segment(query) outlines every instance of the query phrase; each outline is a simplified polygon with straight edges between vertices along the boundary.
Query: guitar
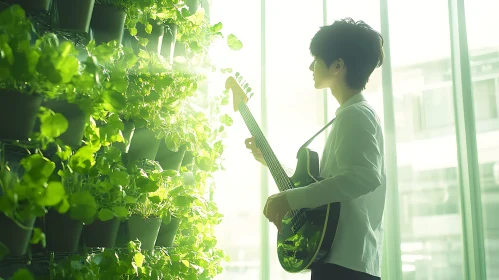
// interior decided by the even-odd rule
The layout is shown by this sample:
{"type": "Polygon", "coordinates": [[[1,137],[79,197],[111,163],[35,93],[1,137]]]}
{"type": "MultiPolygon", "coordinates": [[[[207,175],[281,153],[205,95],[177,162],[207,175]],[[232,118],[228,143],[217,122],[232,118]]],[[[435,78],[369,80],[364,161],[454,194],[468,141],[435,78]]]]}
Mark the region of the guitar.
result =
{"type": "MultiPolygon", "coordinates": [[[[333,243],[338,223],[340,211],[340,203],[334,203],[317,208],[291,211],[283,218],[283,231],[277,235],[277,251],[279,262],[285,271],[293,273],[302,272],[322,262],[329,252],[333,243]]],[[[303,146],[299,150],[297,154],[297,165],[293,176],[288,177],[246,104],[249,99],[246,94],[251,92],[251,89],[239,73],[226,79],[225,88],[232,90],[234,111],[239,111],[252,136],[255,138],[257,146],[261,151],[273,178],[280,192],[293,188],[303,187],[323,179],[319,176],[319,157],[317,153],[303,146]]]]}

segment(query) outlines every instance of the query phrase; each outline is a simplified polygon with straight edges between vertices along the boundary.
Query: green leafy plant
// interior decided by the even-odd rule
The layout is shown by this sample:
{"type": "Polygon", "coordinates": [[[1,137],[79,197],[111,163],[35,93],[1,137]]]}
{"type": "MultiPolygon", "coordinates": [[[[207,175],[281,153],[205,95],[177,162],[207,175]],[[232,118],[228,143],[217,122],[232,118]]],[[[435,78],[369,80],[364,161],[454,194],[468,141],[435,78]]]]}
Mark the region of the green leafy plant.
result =
{"type": "Polygon", "coordinates": [[[23,176],[19,179],[17,174],[13,173],[5,163],[0,166],[0,186],[2,190],[2,194],[0,197],[0,211],[15,221],[22,221],[34,216],[39,217],[43,216],[46,212],[46,207],[55,207],[58,211],[63,212],[67,211],[67,204],[65,190],[60,182],[51,178],[55,169],[55,163],[39,154],[34,154],[21,159],[21,165],[24,170],[23,176]]]}
{"type": "MultiPolygon", "coordinates": [[[[4,161],[0,166],[0,187],[1,191],[0,200],[0,211],[12,220],[22,229],[31,230],[24,225],[24,222],[34,217],[40,217],[44,216],[48,208],[53,208],[62,213],[68,211],[69,206],[64,188],[61,182],[53,179],[53,175],[55,168],[55,163],[39,154],[33,154],[22,159],[20,163],[25,172],[20,179],[17,174],[11,171],[4,161]]],[[[34,244],[41,242],[42,246],[45,246],[45,236],[39,228],[34,228],[31,243],[34,244]]]]}
{"type": "Polygon", "coordinates": [[[125,19],[125,25],[128,28],[135,28],[137,22],[143,22],[146,16],[145,13],[148,7],[147,1],[120,0],[96,0],[95,3],[97,5],[106,6],[110,6],[118,8],[120,10],[124,11],[127,15],[125,19]]]}
{"type": "Polygon", "coordinates": [[[163,200],[157,198],[156,191],[158,191],[162,170],[161,166],[157,162],[149,160],[142,160],[129,167],[130,183],[125,190],[127,196],[128,210],[130,214],[138,214],[142,217],[146,218],[151,217],[160,217],[165,208],[165,204],[163,200]]]}
{"type": "Polygon", "coordinates": [[[125,191],[130,181],[130,176],[122,163],[120,150],[112,146],[107,146],[97,153],[96,158],[96,163],[90,172],[89,180],[90,184],[89,187],[91,192],[94,196],[98,207],[98,212],[96,218],[102,221],[112,220],[115,216],[122,221],[129,217],[127,203],[134,203],[136,199],[127,195],[125,191]]]}
{"type": "Polygon", "coordinates": [[[31,44],[33,34],[35,34],[31,23],[26,17],[24,10],[18,5],[13,5],[0,12],[0,48],[2,51],[0,57],[0,88],[18,91],[24,94],[39,94],[49,98],[56,98],[61,95],[60,88],[65,86],[77,72],[78,68],[78,61],[75,55],[74,45],[70,42],[64,42],[60,45],[56,36],[51,33],[46,33],[41,37],[36,39],[35,43],[31,44]]]}
{"type": "MultiPolygon", "coordinates": [[[[31,215],[43,216],[50,207],[62,213],[69,211],[71,217],[88,223],[96,219],[106,221],[116,217],[123,220],[135,213],[143,217],[161,217],[165,225],[174,217],[181,222],[174,248],[161,248],[151,251],[141,251],[137,242],[130,242],[127,248],[106,249],[102,252],[84,253],[60,263],[51,262],[51,279],[128,279],[132,278],[155,279],[210,279],[221,272],[220,262],[228,259],[222,251],[217,249],[214,228],[221,220],[222,216],[211,199],[214,187],[213,172],[222,169],[223,139],[226,127],[232,125],[232,119],[219,108],[228,104],[228,95],[210,96],[208,109],[201,109],[192,105],[203,92],[198,88],[205,78],[204,72],[213,67],[208,59],[209,47],[216,38],[223,38],[221,22],[210,26],[198,1],[184,0],[96,0],[97,4],[115,6],[127,13],[126,26],[131,36],[137,36],[141,46],[146,46],[147,40],[138,36],[138,25],[147,35],[153,31],[153,24],[177,24],[177,42],[186,45],[185,60],[177,59],[172,65],[162,57],[142,49],[137,52],[114,42],[97,45],[92,41],[87,44],[84,51],[78,52],[72,42],[59,42],[55,35],[48,33],[35,40],[31,39],[33,28],[19,7],[12,6],[0,14],[0,88],[13,89],[26,94],[42,94],[47,99],[61,99],[76,104],[91,115],[85,130],[84,145],[73,151],[56,139],[68,126],[67,119],[43,107],[39,114],[41,129],[33,140],[41,142],[42,149],[55,144],[56,157],[48,159],[37,152],[23,160],[22,165],[28,172],[21,178],[12,175],[7,166],[2,163],[0,173],[3,194],[0,198],[0,210],[18,222],[31,215]],[[154,161],[140,161],[128,167],[115,143],[124,142],[124,121],[132,121],[138,128],[147,127],[173,152],[183,145],[195,156],[194,169],[181,167],[180,171],[164,170],[154,161]],[[56,173],[55,162],[61,167],[56,173]]],[[[244,46],[234,34],[225,37],[230,50],[238,50],[244,46]]],[[[35,228],[33,242],[43,240],[43,233],[35,228]]]]}

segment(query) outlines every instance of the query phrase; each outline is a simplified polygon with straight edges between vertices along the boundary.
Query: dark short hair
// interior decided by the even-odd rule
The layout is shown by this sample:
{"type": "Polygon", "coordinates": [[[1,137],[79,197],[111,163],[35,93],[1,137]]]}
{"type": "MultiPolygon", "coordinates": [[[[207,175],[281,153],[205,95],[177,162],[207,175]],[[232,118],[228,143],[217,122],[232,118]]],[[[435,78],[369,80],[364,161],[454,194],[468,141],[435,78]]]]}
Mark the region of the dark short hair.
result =
{"type": "Polygon", "coordinates": [[[354,21],[351,17],[336,21],[330,25],[321,27],[319,31],[313,37],[310,44],[310,51],[312,55],[323,60],[328,68],[335,61],[340,58],[343,59],[347,69],[346,80],[348,87],[355,89],[365,89],[367,83],[371,74],[375,68],[381,66],[383,62],[383,39],[380,33],[372,29],[369,25],[362,21],[354,21]]]}

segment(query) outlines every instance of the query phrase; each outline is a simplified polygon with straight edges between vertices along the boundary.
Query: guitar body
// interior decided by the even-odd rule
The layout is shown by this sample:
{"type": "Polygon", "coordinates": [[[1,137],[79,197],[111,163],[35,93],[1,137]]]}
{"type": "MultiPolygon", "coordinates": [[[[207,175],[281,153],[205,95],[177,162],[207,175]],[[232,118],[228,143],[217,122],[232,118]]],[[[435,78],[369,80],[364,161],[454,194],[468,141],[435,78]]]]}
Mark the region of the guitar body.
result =
{"type": "MultiPolygon", "coordinates": [[[[334,203],[313,209],[303,209],[301,216],[288,214],[283,220],[283,229],[282,233],[278,233],[277,242],[277,252],[280,263],[284,270],[294,273],[313,268],[314,265],[321,263],[331,250],[338,223],[340,211],[340,203],[334,203]]],[[[295,188],[308,186],[310,184],[321,180],[319,173],[319,158],[317,153],[307,148],[301,148],[298,153],[298,160],[296,170],[294,174],[291,178],[295,188]]]]}

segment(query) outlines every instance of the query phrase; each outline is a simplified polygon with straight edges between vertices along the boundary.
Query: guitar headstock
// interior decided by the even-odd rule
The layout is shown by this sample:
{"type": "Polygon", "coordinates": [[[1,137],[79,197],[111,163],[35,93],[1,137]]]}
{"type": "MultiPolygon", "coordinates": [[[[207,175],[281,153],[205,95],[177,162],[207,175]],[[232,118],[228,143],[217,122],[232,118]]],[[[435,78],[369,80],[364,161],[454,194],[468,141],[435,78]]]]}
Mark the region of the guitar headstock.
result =
{"type": "Polygon", "coordinates": [[[231,89],[233,94],[233,103],[234,111],[238,111],[239,106],[242,102],[246,103],[253,94],[251,91],[251,88],[241,75],[237,71],[234,76],[228,77],[225,84],[226,89],[231,89]]]}

